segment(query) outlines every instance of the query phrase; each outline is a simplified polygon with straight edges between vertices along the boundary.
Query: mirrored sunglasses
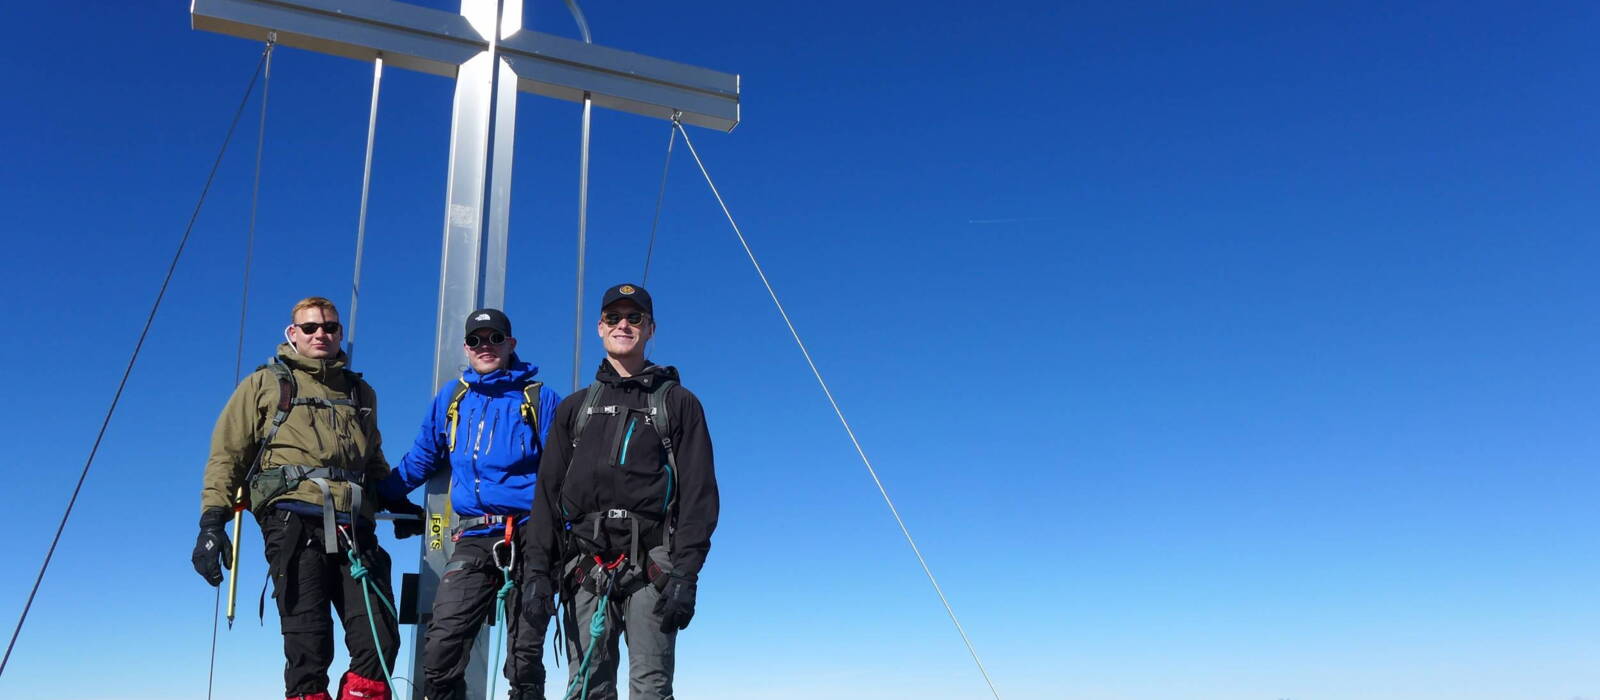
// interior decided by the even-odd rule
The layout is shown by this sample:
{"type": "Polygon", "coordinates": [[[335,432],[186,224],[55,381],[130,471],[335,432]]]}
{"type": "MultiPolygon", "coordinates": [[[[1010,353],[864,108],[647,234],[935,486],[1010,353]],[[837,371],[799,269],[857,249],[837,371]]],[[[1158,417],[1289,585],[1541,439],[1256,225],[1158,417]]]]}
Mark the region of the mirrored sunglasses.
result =
{"type": "Polygon", "coordinates": [[[469,348],[476,348],[485,343],[492,345],[499,345],[505,342],[507,338],[504,334],[497,332],[492,332],[486,339],[482,336],[474,334],[465,337],[465,345],[469,348]]]}

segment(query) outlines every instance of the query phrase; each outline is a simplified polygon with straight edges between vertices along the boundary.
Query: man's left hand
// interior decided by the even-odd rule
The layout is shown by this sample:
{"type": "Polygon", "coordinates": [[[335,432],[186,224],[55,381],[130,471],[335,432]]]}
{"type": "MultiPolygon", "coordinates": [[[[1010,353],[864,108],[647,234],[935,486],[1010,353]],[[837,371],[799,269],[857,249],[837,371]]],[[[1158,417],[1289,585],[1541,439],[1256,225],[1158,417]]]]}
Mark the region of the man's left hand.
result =
{"type": "Polygon", "coordinates": [[[671,574],[653,610],[662,620],[660,629],[664,633],[685,629],[694,615],[697,584],[694,580],[677,574],[671,574]]]}

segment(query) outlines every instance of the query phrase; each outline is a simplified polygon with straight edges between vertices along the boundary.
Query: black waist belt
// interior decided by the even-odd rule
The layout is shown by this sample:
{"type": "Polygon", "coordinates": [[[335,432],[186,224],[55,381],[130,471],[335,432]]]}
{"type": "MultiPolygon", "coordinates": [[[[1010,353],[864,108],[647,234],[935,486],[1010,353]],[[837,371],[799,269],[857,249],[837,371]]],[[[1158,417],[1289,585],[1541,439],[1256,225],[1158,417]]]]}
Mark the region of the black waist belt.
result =
{"type": "Polygon", "coordinates": [[[341,481],[355,483],[359,483],[364,479],[361,472],[342,468],[299,465],[284,465],[277,467],[268,467],[284,470],[287,475],[299,479],[307,479],[320,478],[332,481],[341,481]]]}
{"type": "Polygon", "coordinates": [[[336,516],[329,481],[344,481],[350,490],[350,512],[353,529],[361,511],[363,489],[361,483],[363,476],[361,472],[333,467],[315,467],[303,465],[284,465],[276,468],[285,471],[286,476],[299,480],[309,480],[320,489],[322,496],[322,509],[325,552],[330,554],[338,552],[337,527],[336,516]]]}
{"type": "Polygon", "coordinates": [[[627,553],[634,562],[639,562],[640,520],[646,521],[646,527],[650,527],[662,522],[661,515],[640,513],[618,508],[584,514],[570,522],[570,532],[577,541],[580,551],[590,554],[602,554],[624,551],[619,547],[609,547],[609,535],[603,537],[601,533],[602,522],[610,520],[626,520],[629,527],[629,541],[627,553]]]}
{"type": "Polygon", "coordinates": [[[460,534],[469,530],[488,525],[502,524],[509,520],[527,517],[527,512],[508,514],[489,514],[459,518],[452,535],[459,537],[460,534]]]}

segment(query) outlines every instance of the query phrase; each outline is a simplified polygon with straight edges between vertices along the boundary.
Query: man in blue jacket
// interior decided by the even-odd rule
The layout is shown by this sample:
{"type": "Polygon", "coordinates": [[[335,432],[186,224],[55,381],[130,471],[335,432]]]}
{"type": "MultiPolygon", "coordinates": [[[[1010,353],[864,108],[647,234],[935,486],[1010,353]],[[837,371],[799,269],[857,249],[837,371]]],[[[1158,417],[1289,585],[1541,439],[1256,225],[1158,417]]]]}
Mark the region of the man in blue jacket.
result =
{"type": "MultiPolygon", "coordinates": [[[[411,449],[378,488],[388,501],[400,500],[442,467],[451,469],[451,503],[459,521],[452,535],[456,546],[439,585],[425,639],[423,672],[427,696],[433,700],[456,700],[465,697],[464,674],[478,629],[495,611],[498,593],[507,582],[503,569],[514,573],[527,543],[526,522],[533,498],[545,438],[561,396],[534,379],[538,368],[518,358],[510,320],[498,309],[478,309],[467,316],[464,351],[469,364],[459,380],[440,389],[411,449]]],[[[504,668],[513,700],[544,700],[543,643],[549,616],[519,615],[519,596],[514,588],[505,597],[510,650],[504,668]]]]}

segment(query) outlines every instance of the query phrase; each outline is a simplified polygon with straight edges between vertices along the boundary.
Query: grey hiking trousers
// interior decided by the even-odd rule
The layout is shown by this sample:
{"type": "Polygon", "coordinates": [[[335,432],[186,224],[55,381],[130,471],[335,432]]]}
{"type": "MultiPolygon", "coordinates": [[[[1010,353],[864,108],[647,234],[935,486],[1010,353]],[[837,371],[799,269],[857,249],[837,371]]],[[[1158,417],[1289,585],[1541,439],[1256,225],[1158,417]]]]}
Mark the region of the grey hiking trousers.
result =
{"type": "MultiPolygon", "coordinates": [[[[619,654],[619,636],[625,636],[629,659],[629,700],[671,700],[677,629],[667,633],[660,632],[661,618],[652,611],[660,595],[653,585],[644,585],[624,600],[611,600],[608,605],[605,633],[594,650],[590,665],[588,700],[616,700],[618,694],[616,682],[619,654]]],[[[565,634],[569,656],[569,687],[580,668],[585,653],[593,642],[590,633],[591,622],[600,598],[581,586],[573,594],[570,603],[562,607],[566,625],[565,634]]],[[[583,679],[577,678],[575,688],[583,686],[583,679]]]]}

